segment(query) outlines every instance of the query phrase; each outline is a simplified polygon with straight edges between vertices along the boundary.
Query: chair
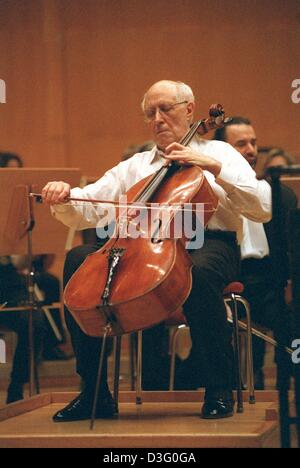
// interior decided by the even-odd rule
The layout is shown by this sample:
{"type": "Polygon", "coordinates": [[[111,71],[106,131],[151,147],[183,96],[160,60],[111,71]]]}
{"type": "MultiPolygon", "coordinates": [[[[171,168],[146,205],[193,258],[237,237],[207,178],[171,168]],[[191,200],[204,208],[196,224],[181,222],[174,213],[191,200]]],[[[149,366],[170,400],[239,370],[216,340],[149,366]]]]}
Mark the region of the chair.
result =
{"type": "MultiPolygon", "coordinates": [[[[242,383],[242,370],[241,361],[240,338],[240,333],[246,331],[246,358],[247,380],[249,391],[249,404],[255,403],[253,366],[252,349],[251,320],[249,303],[241,295],[244,289],[243,284],[238,282],[232,282],[224,289],[223,294],[225,303],[230,305],[231,314],[228,317],[228,321],[233,324],[233,334],[235,361],[235,372],[237,392],[237,412],[243,412],[242,383]],[[238,319],[238,303],[242,304],[245,310],[246,316],[246,322],[245,327],[238,319]]],[[[188,328],[185,317],[182,313],[170,317],[167,324],[176,327],[171,339],[171,355],[170,376],[169,389],[174,390],[175,370],[176,347],[178,334],[182,328],[188,328]]]]}
{"type": "MultiPolygon", "coordinates": [[[[246,313],[246,323],[242,330],[246,329],[247,369],[249,392],[249,404],[255,404],[253,371],[251,326],[250,309],[248,302],[241,296],[244,286],[238,282],[232,282],[223,290],[225,304],[231,304],[232,316],[228,320],[233,323],[233,332],[235,356],[235,368],[237,387],[237,412],[243,412],[242,382],[241,373],[241,364],[239,340],[239,327],[243,324],[238,319],[238,303],[242,304],[246,313]]],[[[176,342],[179,330],[183,327],[188,327],[185,317],[180,308],[167,320],[166,325],[176,327],[171,340],[171,354],[170,377],[170,382],[169,389],[173,391],[174,383],[176,346],[176,342]]],[[[137,359],[136,388],[136,404],[142,404],[142,331],[138,331],[137,359]]],[[[114,381],[114,389],[113,393],[116,404],[116,408],[118,408],[119,385],[120,359],[121,345],[121,336],[114,337],[115,343],[115,358],[114,381]]]]}
{"type": "MultiPolygon", "coordinates": [[[[243,284],[238,282],[232,282],[223,290],[224,302],[230,306],[231,314],[227,318],[233,325],[233,334],[235,361],[235,373],[237,393],[237,412],[243,412],[242,383],[242,371],[240,345],[240,333],[246,331],[246,358],[247,380],[249,391],[249,404],[255,404],[253,364],[252,349],[251,320],[249,303],[240,295],[244,289],[243,284]],[[245,310],[246,316],[246,324],[238,320],[238,303],[242,304],[245,310]]],[[[178,334],[182,328],[188,328],[186,320],[181,311],[170,317],[167,325],[176,326],[171,339],[171,355],[170,374],[169,389],[174,390],[175,370],[176,348],[178,334]]]]}

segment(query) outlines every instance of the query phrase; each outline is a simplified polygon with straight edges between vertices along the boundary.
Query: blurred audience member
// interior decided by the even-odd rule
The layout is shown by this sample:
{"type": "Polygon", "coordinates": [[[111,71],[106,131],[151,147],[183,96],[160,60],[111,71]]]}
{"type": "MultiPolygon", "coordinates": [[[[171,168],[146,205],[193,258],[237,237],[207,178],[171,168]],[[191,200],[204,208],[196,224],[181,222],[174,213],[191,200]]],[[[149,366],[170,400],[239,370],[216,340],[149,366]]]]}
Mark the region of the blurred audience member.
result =
{"type": "Polygon", "coordinates": [[[272,148],[267,154],[267,156],[264,165],[264,170],[270,167],[287,166],[293,165],[295,162],[294,158],[283,150],[284,149],[278,148],[272,148]]]}
{"type": "Polygon", "coordinates": [[[3,168],[7,167],[12,168],[16,167],[17,168],[23,167],[23,163],[21,159],[17,154],[8,152],[0,152],[0,169],[1,167],[3,168]]]}

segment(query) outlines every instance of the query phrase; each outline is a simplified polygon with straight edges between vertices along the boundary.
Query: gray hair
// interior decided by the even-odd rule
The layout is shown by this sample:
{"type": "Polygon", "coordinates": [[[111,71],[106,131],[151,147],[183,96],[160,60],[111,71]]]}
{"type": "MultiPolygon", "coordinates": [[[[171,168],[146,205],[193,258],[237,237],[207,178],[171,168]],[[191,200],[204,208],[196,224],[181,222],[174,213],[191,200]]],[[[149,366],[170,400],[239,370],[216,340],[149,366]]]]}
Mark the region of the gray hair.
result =
{"type": "Polygon", "coordinates": [[[182,101],[195,102],[194,94],[193,93],[192,89],[188,85],[184,83],[179,81],[165,80],[161,80],[150,87],[144,95],[141,104],[142,109],[144,112],[144,108],[146,97],[150,89],[155,85],[160,84],[158,83],[163,83],[175,86],[177,91],[177,97],[178,101],[182,101]]]}

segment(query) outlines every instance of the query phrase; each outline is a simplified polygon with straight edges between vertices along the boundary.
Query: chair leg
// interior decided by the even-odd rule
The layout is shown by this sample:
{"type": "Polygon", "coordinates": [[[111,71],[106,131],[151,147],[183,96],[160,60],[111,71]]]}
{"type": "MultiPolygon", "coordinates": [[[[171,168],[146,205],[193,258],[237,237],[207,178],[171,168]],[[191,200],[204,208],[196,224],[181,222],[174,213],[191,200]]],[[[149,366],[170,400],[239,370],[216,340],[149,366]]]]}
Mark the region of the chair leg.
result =
{"type": "Polygon", "coordinates": [[[240,354],[239,339],[238,316],[237,307],[237,303],[236,299],[235,294],[231,294],[231,301],[233,305],[232,311],[233,325],[234,348],[235,352],[235,372],[236,376],[237,398],[237,412],[242,414],[243,410],[243,396],[242,391],[241,368],[240,354]]]}
{"type": "Polygon", "coordinates": [[[37,383],[36,379],[35,379],[37,375],[36,372],[36,359],[34,347],[34,332],[33,313],[33,309],[30,309],[28,313],[28,345],[29,367],[29,395],[31,398],[34,394],[34,387],[35,387],[37,383]]]}
{"type": "Polygon", "coordinates": [[[114,385],[113,394],[115,405],[116,411],[118,414],[119,410],[119,384],[120,370],[120,366],[121,348],[122,336],[115,336],[114,339],[114,364],[115,362],[114,371],[114,385]]]}
{"type": "Polygon", "coordinates": [[[137,349],[136,348],[136,333],[131,333],[129,337],[130,358],[130,375],[131,387],[131,391],[135,390],[136,370],[137,349]]]}
{"type": "Polygon", "coordinates": [[[246,337],[247,337],[246,341],[247,345],[246,349],[247,357],[247,381],[249,393],[249,404],[255,404],[254,376],[253,365],[253,358],[252,337],[250,308],[249,304],[247,300],[240,296],[236,296],[236,300],[242,304],[245,310],[246,314],[246,337]]]}
{"type": "Polygon", "coordinates": [[[137,373],[136,392],[136,403],[137,405],[142,404],[142,331],[138,331],[138,340],[137,361],[137,373]]]}
{"type": "Polygon", "coordinates": [[[38,364],[35,358],[34,365],[34,377],[36,392],[38,394],[40,394],[40,384],[39,375],[38,364]]]}

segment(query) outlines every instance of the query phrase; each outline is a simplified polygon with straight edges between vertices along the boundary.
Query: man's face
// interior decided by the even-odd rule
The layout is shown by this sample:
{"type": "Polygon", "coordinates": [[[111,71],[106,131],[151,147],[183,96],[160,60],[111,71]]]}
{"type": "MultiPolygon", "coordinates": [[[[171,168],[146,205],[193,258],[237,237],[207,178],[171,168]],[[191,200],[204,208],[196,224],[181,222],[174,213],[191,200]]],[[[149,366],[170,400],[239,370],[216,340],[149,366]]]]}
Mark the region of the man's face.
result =
{"type": "Polygon", "coordinates": [[[170,144],[174,142],[178,142],[186,133],[189,130],[193,115],[194,107],[194,103],[185,101],[182,99],[178,99],[176,86],[171,84],[163,83],[157,83],[150,88],[146,95],[144,107],[144,113],[152,132],[153,139],[158,147],[163,150],[170,144]]]}
{"type": "Polygon", "coordinates": [[[226,141],[234,147],[248,162],[253,169],[256,165],[257,159],[257,140],[255,132],[251,125],[242,124],[238,125],[231,125],[226,128],[226,141]]]}

